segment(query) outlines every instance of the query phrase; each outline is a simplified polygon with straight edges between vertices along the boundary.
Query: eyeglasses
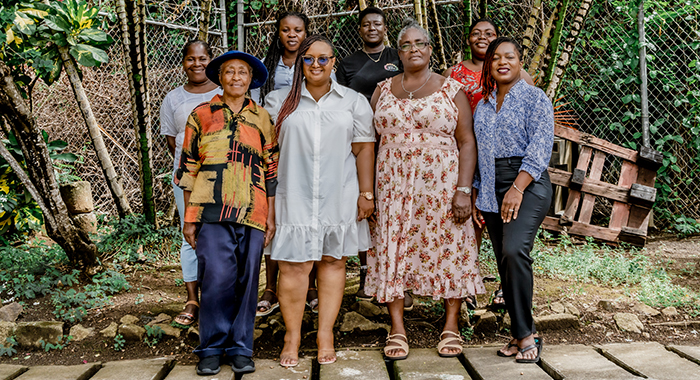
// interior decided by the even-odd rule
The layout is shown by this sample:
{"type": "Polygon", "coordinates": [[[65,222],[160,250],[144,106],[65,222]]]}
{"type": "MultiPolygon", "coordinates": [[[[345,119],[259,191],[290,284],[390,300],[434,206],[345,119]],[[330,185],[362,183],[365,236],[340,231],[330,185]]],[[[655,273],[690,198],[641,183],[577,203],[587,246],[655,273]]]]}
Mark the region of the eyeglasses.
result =
{"type": "Polygon", "coordinates": [[[477,37],[482,37],[482,36],[488,39],[494,37],[496,37],[496,33],[495,33],[491,31],[482,32],[478,31],[473,31],[470,35],[470,37],[479,38],[477,37]]]}
{"type": "Polygon", "coordinates": [[[418,49],[419,50],[423,50],[430,44],[427,42],[419,41],[421,42],[409,43],[405,43],[401,45],[400,45],[399,49],[404,52],[408,52],[409,51],[414,47],[418,49]]]}
{"type": "Polygon", "coordinates": [[[302,60],[304,64],[305,65],[310,66],[314,64],[314,62],[319,62],[317,63],[321,66],[326,66],[334,56],[321,56],[317,58],[312,56],[302,56],[302,60]]]}

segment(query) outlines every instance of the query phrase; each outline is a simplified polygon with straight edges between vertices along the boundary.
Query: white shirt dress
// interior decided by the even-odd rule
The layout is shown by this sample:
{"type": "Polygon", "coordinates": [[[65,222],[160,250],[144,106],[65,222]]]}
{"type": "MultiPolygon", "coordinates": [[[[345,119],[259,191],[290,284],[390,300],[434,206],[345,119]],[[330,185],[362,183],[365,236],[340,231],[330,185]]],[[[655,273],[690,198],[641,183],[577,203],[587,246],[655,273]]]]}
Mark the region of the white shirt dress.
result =
{"type": "MultiPolygon", "coordinates": [[[[331,90],[316,102],[303,84],[299,107],[283,122],[279,135],[280,157],[278,171],[278,185],[275,200],[276,224],[276,234],[270,246],[271,259],[294,262],[321,261],[323,254],[340,260],[344,256],[355,256],[360,249],[367,250],[370,241],[367,221],[357,222],[357,202],[359,195],[359,187],[356,160],[351,149],[351,143],[375,142],[375,134],[372,124],[372,111],[366,97],[332,80],[331,90]]],[[[270,93],[266,98],[266,108],[276,122],[278,112],[291,88],[284,88],[270,93]]]]}

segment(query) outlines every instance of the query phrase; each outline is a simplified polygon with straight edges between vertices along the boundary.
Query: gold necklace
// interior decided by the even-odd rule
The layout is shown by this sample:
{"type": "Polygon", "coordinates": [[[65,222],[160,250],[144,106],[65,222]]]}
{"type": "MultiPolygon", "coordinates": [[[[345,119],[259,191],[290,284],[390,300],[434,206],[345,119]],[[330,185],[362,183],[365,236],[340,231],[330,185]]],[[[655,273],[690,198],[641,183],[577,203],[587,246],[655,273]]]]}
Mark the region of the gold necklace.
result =
{"type": "Polygon", "coordinates": [[[363,49],[362,49],[371,61],[375,63],[378,63],[381,59],[383,52],[385,50],[385,46],[380,52],[380,54],[379,56],[376,60],[371,57],[370,55],[371,54],[367,52],[363,46],[363,49]]]}
{"type": "Polygon", "coordinates": [[[402,74],[401,85],[402,88],[404,92],[405,92],[409,95],[409,99],[412,100],[413,98],[413,94],[423,88],[428,82],[431,76],[430,72],[428,72],[428,75],[424,83],[418,88],[414,90],[409,92],[409,91],[405,89],[404,84],[405,73],[402,74]]]}

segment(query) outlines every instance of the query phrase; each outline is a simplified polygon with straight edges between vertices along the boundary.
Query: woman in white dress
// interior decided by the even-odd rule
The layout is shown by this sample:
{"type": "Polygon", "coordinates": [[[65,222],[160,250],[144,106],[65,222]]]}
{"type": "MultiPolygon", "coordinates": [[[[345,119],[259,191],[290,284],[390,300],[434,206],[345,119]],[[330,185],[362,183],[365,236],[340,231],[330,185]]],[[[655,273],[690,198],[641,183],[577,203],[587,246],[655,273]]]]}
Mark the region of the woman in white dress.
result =
{"type": "Polygon", "coordinates": [[[333,45],[326,37],[315,35],[307,38],[300,46],[292,87],[271,92],[266,99],[266,106],[276,123],[279,133],[280,155],[277,192],[275,204],[277,233],[271,247],[271,258],[279,261],[280,275],[278,283],[280,306],[287,330],[280,360],[282,366],[290,367],[298,364],[298,351],[301,340],[301,328],[309,273],[316,262],[319,297],[319,321],[317,337],[319,364],[329,364],[335,362],[333,327],[341,305],[345,282],[345,263],[348,256],[357,256],[359,228],[367,228],[367,223],[358,223],[371,215],[374,209],[373,195],[374,149],[375,134],[372,125],[372,111],[366,97],[338,83],[330,77],[335,61],[333,45]]]}

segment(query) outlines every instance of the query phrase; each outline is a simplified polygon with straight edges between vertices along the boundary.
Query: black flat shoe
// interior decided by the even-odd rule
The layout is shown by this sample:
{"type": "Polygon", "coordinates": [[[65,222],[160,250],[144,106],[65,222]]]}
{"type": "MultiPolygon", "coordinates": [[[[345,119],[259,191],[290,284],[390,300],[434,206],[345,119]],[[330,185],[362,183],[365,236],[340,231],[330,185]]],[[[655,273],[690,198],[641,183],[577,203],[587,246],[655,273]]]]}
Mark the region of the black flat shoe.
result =
{"type": "Polygon", "coordinates": [[[231,358],[230,362],[233,372],[242,374],[247,373],[251,373],[255,371],[255,364],[252,358],[246,356],[240,355],[235,355],[231,358]]]}
{"type": "Polygon", "coordinates": [[[218,374],[220,371],[220,367],[221,355],[215,355],[207,357],[200,359],[196,369],[197,374],[201,376],[208,376],[218,374]]]}

